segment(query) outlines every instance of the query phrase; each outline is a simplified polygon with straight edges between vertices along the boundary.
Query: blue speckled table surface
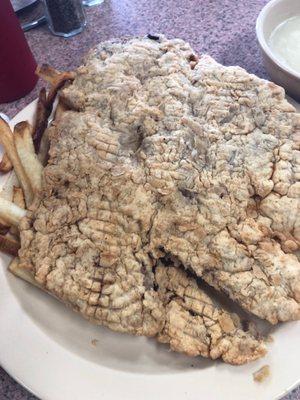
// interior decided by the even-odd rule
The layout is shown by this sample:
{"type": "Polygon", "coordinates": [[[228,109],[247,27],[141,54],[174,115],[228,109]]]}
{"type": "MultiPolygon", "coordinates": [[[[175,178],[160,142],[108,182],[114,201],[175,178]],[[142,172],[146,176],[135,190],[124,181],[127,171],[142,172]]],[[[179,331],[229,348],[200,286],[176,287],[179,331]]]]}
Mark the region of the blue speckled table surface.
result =
{"type": "MultiPolygon", "coordinates": [[[[126,35],[143,35],[150,32],[161,32],[170,37],[180,37],[188,41],[198,53],[208,53],[225,65],[239,65],[263,78],[268,78],[263,66],[255,34],[255,21],[261,9],[268,0],[110,0],[105,0],[102,5],[87,9],[87,27],[83,33],[70,39],[64,39],[51,35],[46,26],[27,32],[26,36],[38,63],[46,62],[60,69],[71,69],[79,65],[82,58],[89,48],[98,42],[114,37],[126,35]]],[[[0,367],[0,400],[32,400],[36,398],[19,385],[0,367]]],[[[0,111],[5,113],[12,117],[27,104],[36,98],[42,83],[39,83],[31,93],[21,100],[0,106],[0,111]]],[[[300,387],[284,398],[284,400],[300,400],[300,387]]]]}

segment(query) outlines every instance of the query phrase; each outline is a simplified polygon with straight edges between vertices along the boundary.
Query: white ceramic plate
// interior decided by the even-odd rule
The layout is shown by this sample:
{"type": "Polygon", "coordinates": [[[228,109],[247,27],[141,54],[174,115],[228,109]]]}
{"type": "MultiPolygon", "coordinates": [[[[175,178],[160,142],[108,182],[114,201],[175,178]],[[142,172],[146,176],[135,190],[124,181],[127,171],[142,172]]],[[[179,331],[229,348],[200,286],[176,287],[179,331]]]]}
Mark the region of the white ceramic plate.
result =
{"type": "MultiPolygon", "coordinates": [[[[299,338],[300,334],[300,323],[296,322],[284,324],[276,327],[273,334],[274,342],[269,345],[269,353],[264,359],[239,367],[230,366],[220,362],[215,362],[201,358],[189,358],[183,355],[169,352],[167,346],[157,344],[155,340],[114,333],[107,329],[92,325],[51,297],[8,273],[6,269],[10,258],[1,254],[0,279],[0,363],[15,379],[44,400],[154,400],[193,400],[197,399],[214,400],[218,399],[243,400],[271,400],[280,398],[300,382],[299,362],[300,356],[299,338]],[[271,377],[261,384],[253,382],[252,373],[265,364],[271,365],[271,377]]],[[[13,123],[32,118],[36,106],[32,103],[14,118],[13,123]]]]}

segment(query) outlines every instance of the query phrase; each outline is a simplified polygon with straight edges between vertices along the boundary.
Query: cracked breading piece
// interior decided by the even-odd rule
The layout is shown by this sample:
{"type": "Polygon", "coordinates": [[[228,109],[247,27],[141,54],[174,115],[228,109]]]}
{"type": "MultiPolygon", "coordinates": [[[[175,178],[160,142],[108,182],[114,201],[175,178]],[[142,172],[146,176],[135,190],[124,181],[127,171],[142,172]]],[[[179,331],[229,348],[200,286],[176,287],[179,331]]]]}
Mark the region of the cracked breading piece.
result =
{"type": "MultiPolygon", "coordinates": [[[[173,349],[213,357],[222,357],[226,362],[241,363],[259,357],[264,353],[256,339],[243,332],[234,318],[210,305],[208,315],[201,307],[203,295],[190,285],[200,299],[191,304],[186,295],[177,294],[167,304],[154,283],[153,269],[164,255],[177,258],[183,266],[229,296],[247,310],[273,323],[300,318],[300,264],[295,254],[299,246],[299,148],[296,139],[300,125],[299,117],[285,100],[281,89],[236,67],[223,67],[204,55],[191,69],[192,48],[181,40],[167,40],[163,38],[158,42],[147,39],[134,39],[124,43],[106,42],[90,53],[85,64],[77,70],[74,82],[62,90],[62,98],[73,110],[64,112],[49,130],[50,156],[43,177],[43,189],[20,224],[21,237],[20,266],[27,269],[42,287],[73,307],[89,319],[118,331],[150,336],[159,335],[160,340],[170,342],[173,349]]],[[[166,291],[177,292],[175,274],[173,282],[160,284],[166,291]]]]}
{"type": "MultiPolygon", "coordinates": [[[[93,264],[83,265],[80,273],[83,280],[86,271],[92,272],[90,265],[94,268],[92,283],[84,296],[84,287],[72,298],[68,296],[67,302],[76,311],[82,313],[85,318],[97,324],[103,325],[120,332],[156,337],[158,341],[169,345],[172,350],[192,356],[201,356],[214,359],[221,358],[224,362],[235,365],[243,364],[257,359],[266,355],[266,348],[264,340],[252,331],[244,328],[238,315],[230,313],[214,303],[192,276],[185,271],[182,266],[178,267],[171,266],[169,261],[167,266],[160,260],[154,265],[154,261],[144,255],[139,254],[138,258],[140,262],[134,273],[130,270],[117,276],[110,267],[101,270],[102,275],[99,280],[101,267],[93,264]],[[131,287],[133,275],[137,284],[131,287]]],[[[11,272],[42,289],[46,289],[33,277],[32,272],[20,267],[16,258],[10,267],[11,272]]],[[[63,301],[66,300],[48,287],[48,292],[63,301]]]]}
{"type": "Polygon", "coordinates": [[[263,342],[254,337],[248,332],[243,330],[241,322],[239,318],[236,314],[231,314],[216,306],[208,295],[198,287],[197,282],[184,271],[180,269],[163,265],[160,262],[155,273],[156,281],[159,293],[165,308],[166,318],[166,322],[163,329],[159,334],[158,339],[164,343],[169,343],[172,350],[186,353],[191,356],[195,356],[200,355],[214,359],[221,358],[226,362],[232,364],[243,364],[261,357],[265,354],[266,350],[263,342]]]}

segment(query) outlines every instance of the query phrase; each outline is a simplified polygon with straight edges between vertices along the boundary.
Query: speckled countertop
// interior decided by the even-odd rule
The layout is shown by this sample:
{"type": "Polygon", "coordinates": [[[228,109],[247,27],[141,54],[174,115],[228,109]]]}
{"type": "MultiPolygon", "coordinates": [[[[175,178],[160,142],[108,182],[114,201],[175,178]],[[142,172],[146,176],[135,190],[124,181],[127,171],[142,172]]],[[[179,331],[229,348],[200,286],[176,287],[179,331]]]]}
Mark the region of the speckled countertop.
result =
{"type": "MultiPolygon", "coordinates": [[[[87,16],[88,25],[84,32],[70,39],[64,39],[51,35],[45,26],[29,31],[26,36],[38,63],[46,62],[60,69],[68,70],[78,66],[87,50],[97,43],[110,38],[125,35],[143,35],[150,32],[162,32],[171,37],[180,37],[190,42],[194,49],[200,53],[209,53],[220,62],[226,65],[239,65],[263,78],[268,78],[262,63],[255,35],[255,21],[259,12],[267,0],[121,0],[104,0],[104,4],[87,9],[87,16]]],[[[12,379],[0,367],[0,400],[32,400],[36,399],[12,379]]],[[[12,117],[27,104],[36,98],[42,83],[39,83],[35,89],[23,99],[10,104],[0,105],[0,111],[12,117]]],[[[300,400],[300,387],[284,398],[286,400],[300,400]]]]}

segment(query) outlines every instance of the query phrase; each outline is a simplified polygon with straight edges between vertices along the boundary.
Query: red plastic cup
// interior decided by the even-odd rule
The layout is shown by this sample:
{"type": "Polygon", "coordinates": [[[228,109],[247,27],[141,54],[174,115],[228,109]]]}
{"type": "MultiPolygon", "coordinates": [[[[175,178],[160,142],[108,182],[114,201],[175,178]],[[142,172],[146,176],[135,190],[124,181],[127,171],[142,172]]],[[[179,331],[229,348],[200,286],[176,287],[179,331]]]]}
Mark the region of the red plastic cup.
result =
{"type": "Polygon", "coordinates": [[[18,99],[24,96],[32,90],[36,84],[38,78],[35,73],[37,65],[26,40],[21,27],[9,0],[0,0],[0,86],[0,103],[10,102],[18,99]]]}

